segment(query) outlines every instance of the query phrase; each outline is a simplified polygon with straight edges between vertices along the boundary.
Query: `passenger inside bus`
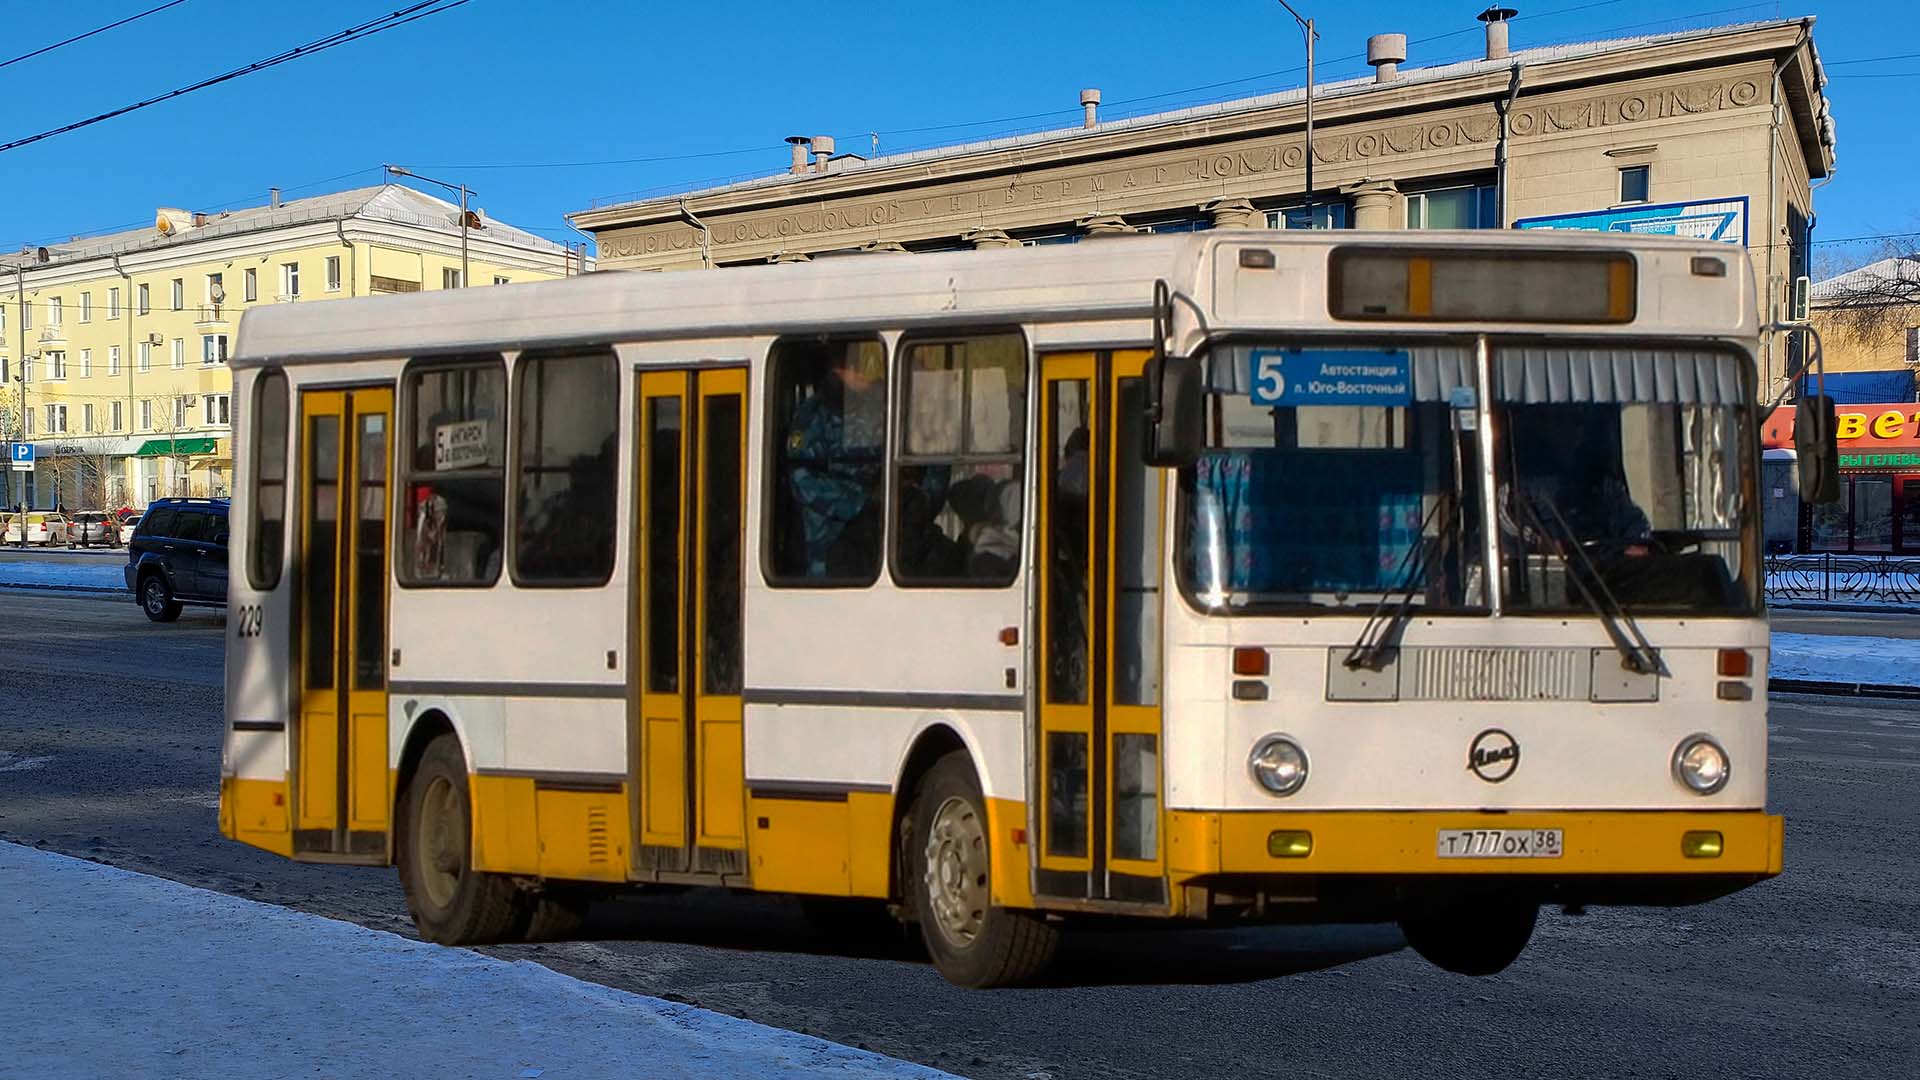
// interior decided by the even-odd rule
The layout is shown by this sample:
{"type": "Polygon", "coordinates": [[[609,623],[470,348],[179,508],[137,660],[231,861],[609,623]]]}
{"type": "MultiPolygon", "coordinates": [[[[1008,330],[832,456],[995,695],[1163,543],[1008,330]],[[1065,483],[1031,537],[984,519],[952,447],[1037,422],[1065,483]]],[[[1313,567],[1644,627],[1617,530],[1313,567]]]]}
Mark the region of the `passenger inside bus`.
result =
{"type": "MultiPolygon", "coordinates": [[[[785,575],[822,580],[869,578],[875,569],[880,530],[879,499],[885,419],[884,354],[875,342],[825,343],[781,358],[785,369],[800,368],[806,381],[788,374],[791,406],[782,433],[783,494],[797,512],[801,560],[776,557],[777,569],[785,575]]],[[[781,547],[790,550],[792,528],[781,547]]]]}

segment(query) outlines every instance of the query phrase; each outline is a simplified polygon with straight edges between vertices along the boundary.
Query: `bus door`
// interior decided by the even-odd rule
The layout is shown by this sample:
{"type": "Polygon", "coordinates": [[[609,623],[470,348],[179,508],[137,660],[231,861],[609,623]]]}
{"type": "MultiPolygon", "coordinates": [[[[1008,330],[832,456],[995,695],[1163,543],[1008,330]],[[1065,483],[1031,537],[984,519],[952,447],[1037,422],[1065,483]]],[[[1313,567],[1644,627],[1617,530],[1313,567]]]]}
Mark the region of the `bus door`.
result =
{"type": "Polygon", "coordinates": [[[1144,467],[1142,456],[1145,351],[1054,354],[1042,359],[1039,580],[1039,723],[1031,790],[1036,793],[1036,894],[1042,897],[1164,906],[1167,902],[1162,815],[1160,633],[1163,471],[1144,467]]]}
{"type": "Polygon", "coordinates": [[[747,872],[744,776],[742,609],[745,484],[744,464],[747,372],[743,367],[643,371],[639,376],[634,534],[636,549],[632,623],[637,647],[629,733],[637,877],[671,874],[743,875],[747,872]]]}
{"type": "Polygon", "coordinates": [[[294,653],[298,658],[298,702],[294,770],[294,853],[372,864],[385,862],[390,828],[386,638],[387,625],[391,387],[303,392],[300,397],[297,594],[294,653]]]}

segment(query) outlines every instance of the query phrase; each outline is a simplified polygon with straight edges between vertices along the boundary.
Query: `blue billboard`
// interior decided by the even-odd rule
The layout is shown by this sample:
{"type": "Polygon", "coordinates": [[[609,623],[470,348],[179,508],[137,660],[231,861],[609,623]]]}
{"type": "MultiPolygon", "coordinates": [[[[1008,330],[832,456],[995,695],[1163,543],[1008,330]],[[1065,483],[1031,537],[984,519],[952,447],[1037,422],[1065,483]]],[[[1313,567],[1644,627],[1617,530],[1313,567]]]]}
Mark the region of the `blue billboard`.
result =
{"type": "Polygon", "coordinates": [[[1671,236],[1746,245],[1748,237],[1748,197],[1739,196],[1722,199],[1677,203],[1636,205],[1604,210],[1526,218],[1515,221],[1515,227],[1521,229],[1600,231],[1642,235],[1671,236]]]}

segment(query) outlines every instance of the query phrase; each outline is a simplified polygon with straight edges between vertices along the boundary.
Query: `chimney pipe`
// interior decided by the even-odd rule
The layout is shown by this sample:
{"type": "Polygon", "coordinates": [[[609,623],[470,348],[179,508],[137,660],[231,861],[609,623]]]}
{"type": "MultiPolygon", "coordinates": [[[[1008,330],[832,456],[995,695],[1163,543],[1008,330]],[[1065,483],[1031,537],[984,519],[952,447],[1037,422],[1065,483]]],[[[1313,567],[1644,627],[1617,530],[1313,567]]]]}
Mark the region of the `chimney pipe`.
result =
{"type": "Polygon", "coordinates": [[[273,186],[270,190],[270,199],[269,204],[271,208],[279,208],[281,205],[281,189],[273,186]]]}
{"type": "Polygon", "coordinates": [[[811,144],[814,155],[814,171],[823,173],[828,171],[830,162],[835,153],[835,138],[829,135],[817,135],[811,138],[811,144]]]}
{"type": "Polygon", "coordinates": [[[1407,51],[1405,34],[1387,33],[1370,36],[1367,42],[1367,63],[1375,68],[1377,83],[1387,83],[1395,81],[1398,76],[1398,65],[1406,60],[1407,51]]]}
{"type": "Polygon", "coordinates": [[[789,169],[790,174],[802,174],[808,171],[810,165],[808,161],[810,140],[807,136],[791,136],[784,139],[791,147],[791,161],[789,169]]]}
{"type": "Polygon", "coordinates": [[[1485,58],[1489,60],[1505,59],[1510,53],[1508,22],[1519,13],[1515,9],[1494,4],[1475,18],[1485,24],[1485,35],[1486,43],[1485,58]]]}
{"type": "Polygon", "coordinates": [[[1101,101],[1101,91],[1095,87],[1081,90],[1079,99],[1084,111],[1083,128],[1094,128],[1097,123],[1097,108],[1101,101]]]}

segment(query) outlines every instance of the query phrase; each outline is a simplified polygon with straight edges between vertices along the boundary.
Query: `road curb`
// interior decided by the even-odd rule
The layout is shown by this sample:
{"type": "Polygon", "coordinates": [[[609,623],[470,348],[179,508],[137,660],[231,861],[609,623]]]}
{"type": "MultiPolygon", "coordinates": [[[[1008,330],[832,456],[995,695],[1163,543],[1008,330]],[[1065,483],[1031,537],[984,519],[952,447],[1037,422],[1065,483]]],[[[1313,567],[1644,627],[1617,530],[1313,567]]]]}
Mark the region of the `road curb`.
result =
{"type": "Polygon", "coordinates": [[[1920,614],[1920,605],[1903,605],[1814,601],[1796,602],[1769,601],[1767,607],[1771,610],[1786,610],[1812,612],[1830,612],[1848,614],[1875,614],[1908,616],[1920,614]]]}
{"type": "Polygon", "coordinates": [[[1768,684],[1769,692],[1916,700],[1920,700],[1920,686],[1909,686],[1894,684],[1851,683],[1785,678],[1771,678],[1768,684]]]}
{"type": "Polygon", "coordinates": [[[124,587],[112,587],[100,586],[0,581],[0,589],[21,589],[57,592],[75,592],[101,594],[128,593],[124,587]]]}

